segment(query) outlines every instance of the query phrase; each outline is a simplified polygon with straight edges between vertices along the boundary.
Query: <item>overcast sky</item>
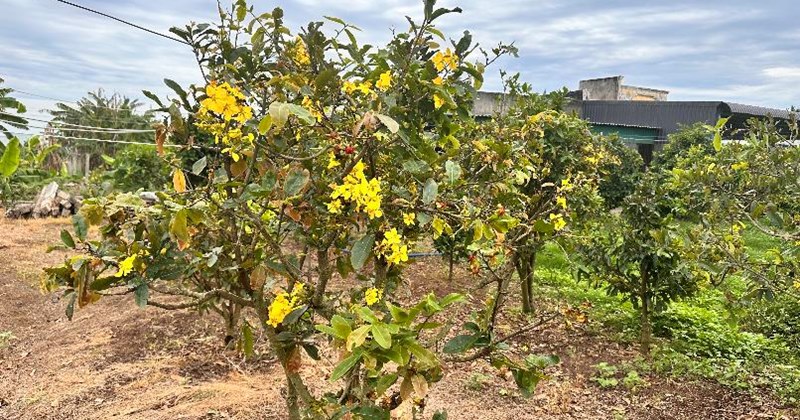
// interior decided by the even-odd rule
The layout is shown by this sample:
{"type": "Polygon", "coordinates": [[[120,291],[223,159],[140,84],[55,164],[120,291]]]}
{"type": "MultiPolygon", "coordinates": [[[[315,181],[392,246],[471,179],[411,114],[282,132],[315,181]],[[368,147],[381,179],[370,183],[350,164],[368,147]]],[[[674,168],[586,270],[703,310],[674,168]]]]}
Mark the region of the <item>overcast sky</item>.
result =
{"type": "MultiPolygon", "coordinates": [[[[445,0],[439,5],[464,8],[464,13],[440,19],[439,27],[455,39],[467,28],[484,46],[514,41],[520,50],[520,58],[504,60],[490,70],[485,89],[499,89],[499,69],[519,73],[538,90],[552,90],[565,86],[575,90],[580,79],[624,74],[626,84],[670,90],[671,100],[723,100],[781,108],[800,105],[800,5],[796,0],[666,1],[527,0],[445,0]]],[[[0,77],[6,79],[6,86],[32,93],[71,101],[98,87],[139,98],[143,88],[165,95],[162,79],[168,77],[185,84],[200,81],[192,55],[185,46],[51,0],[0,0],[0,77]]],[[[303,0],[270,2],[250,0],[259,10],[268,11],[278,4],[285,9],[287,22],[296,30],[300,24],[329,15],[340,17],[362,28],[364,39],[374,42],[387,41],[392,28],[406,29],[405,15],[420,16],[422,3],[414,0],[341,0],[337,1],[303,0]]],[[[79,3],[163,32],[192,20],[207,21],[215,19],[216,0],[121,0],[115,1],[73,0],[79,3]]],[[[54,102],[18,93],[34,115],[54,102]]]]}

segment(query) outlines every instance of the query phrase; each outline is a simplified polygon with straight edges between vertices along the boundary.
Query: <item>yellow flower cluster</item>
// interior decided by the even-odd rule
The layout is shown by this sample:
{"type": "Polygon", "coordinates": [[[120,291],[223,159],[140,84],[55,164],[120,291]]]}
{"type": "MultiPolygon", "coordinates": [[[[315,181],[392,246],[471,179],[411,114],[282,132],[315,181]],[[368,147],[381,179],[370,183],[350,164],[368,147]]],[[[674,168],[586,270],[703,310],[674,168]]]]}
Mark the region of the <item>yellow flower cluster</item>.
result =
{"type": "Polygon", "coordinates": [[[392,84],[392,78],[391,71],[386,71],[380,75],[379,79],[374,86],[381,91],[385,91],[389,89],[392,84]]]}
{"type": "Polygon", "coordinates": [[[306,46],[303,40],[298,36],[295,40],[294,52],[294,56],[292,57],[296,64],[303,66],[310,65],[310,57],[306,46]]]}
{"type": "Polygon", "coordinates": [[[344,81],[342,89],[346,94],[351,95],[357,91],[365,95],[373,94],[372,87],[372,83],[369,81],[360,82],[344,81]]]}
{"type": "Polygon", "coordinates": [[[334,152],[330,151],[328,156],[329,158],[328,163],[326,168],[329,170],[334,168],[338,166],[340,166],[340,162],[338,161],[334,152]]]}
{"type": "Polygon", "coordinates": [[[431,59],[437,71],[442,71],[446,69],[453,70],[457,69],[458,63],[458,57],[452,52],[450,48],[447,48],[445,52],[438,51],[431,59]]]}
{"type": "Polygon", "coordinates": [[[731,168],[735,171],[740,171],[745,170],[749,168],[749,163],[747,162],[743,161],[741,162],[735,163],[731,165],[731,168]]]}
{"type": "Polygon", "coordinates": [[[345,177],[342,185],[335,186],[333,191],[330,196],[331,200],[327,205],[329,212],[336,214],[341,211],[342,201],[356,204],[356,211],[362,211],[366,212],[370,219],[378,218],[382,216],[381,201],[382,199],[380,182],[375,178],[368,180],[364,174],[365,166],[362,161],[358,161],[350,173],[345,177]]]}
{"type": "Polygon", "coordinates": [[[253,118],[252,109],[245,104],[245,96],[236,88],[226,82],[219,85],[212,81],[206,88],[206,92],[207,98],[201,101],[200,113],[201,119],[208,116],[210,111],[220,116],[226,122],[235,121],[242,124],[253,118]]]}
{"type": "Polygon", "coordinates": [[[438,109],[442,107],[446,102],[440,95],[436,94],[434,94],[433,99],[435,108],[438,109]]]}
{"type": "Polygon", "coordinates": [[[394,227],[391,230],[384,233],[384,237],[377,249],[377,254],[383,256],[389,264],[397,264],[408,261],[408,246],[402,243],[402,238],[394,227]]]}
{"type": "Polygon", "coordinates": [[[567,201],[565,197],[560,196],[556,198],[556,204],[566,211],[567,208],[567,201]]]}
{"type": "Polygon", "coordinates": [[[559,231],[563,229],[567,226],[565,225],[567,224],[562,215],[558,214],[554,214],[552,212],[549,216],[550,223],[553,224],[554,229],[555,231],[559,231]]]}
{"type": "Polygon", "coordinates": [[[315,104],[308,96],[305,96],[302,101],[302,105],[318,122],[322,122],[323,116],[320,110],[320,103],[318,100],[315,104]]]}
{"type": "Polygon", "coordinates": [[[382,295],[382,291],[376,288],[372,287],[365,291],[365,302],[367,306],[371,306],[380,301],[382,295]]]}
{"type": "Polygon", "coordinates": [[[266,323],[275,328],[284,320],[286,316],[299,307],[304,295],[304,283],[296,283],[291,294],[284,292],[278,293],[268,308],[269,319],[266,323]]]}
{"type": "Polygon", "coordinates": [[[415,213],[411,212],[413,213],[404,213],[402,214],[403,218],[403,221],[406,226],[410,226],[414,224],[415,222],[416,217],[415,213]]]}
{"type": "Polygon", "coordinates": [[[134,270],[134,265],[139,257],[150,255],[147,250],[142,250],[137,253],[131,255],[119,262],[118,266],[118,270],[114,276],[119,278],[124,277],[130,274],[134,270]]]}
{"type": "Polygon", "coordinates": [[[252,144],[256,137],[251,133],[244,133],[241,128],[247,121],[253,118],[252,108],[246,105],[244,96],[241,91],[226,82],[220,85],[213,82],[206,87],[207,98],[201,101],[198,117],[199,122],[196,124],[199,129],[213,135],[216,143],[221,143],[229,146],[222,151],[230,154],[234,161],[239,161],[239,155],[233,150],[236,146],[252,144]]]}

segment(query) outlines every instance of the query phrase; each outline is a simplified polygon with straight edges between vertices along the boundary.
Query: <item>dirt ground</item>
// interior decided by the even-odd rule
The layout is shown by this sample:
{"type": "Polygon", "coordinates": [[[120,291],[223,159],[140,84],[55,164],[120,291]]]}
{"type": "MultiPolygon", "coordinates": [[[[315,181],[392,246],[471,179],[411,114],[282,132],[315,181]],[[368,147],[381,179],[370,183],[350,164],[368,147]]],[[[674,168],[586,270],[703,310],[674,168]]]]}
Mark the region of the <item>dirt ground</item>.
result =
{"type": "MultiPolygon", "coordinates": [[[[0,218],[0,331],[14,335],[4,349],[0,340],[0,419],[279,419],[285,416],[283,398],[284,386],[278,365],[267,357],[246,363],[233,351],[224,351],[216,317],[202,317],[190,312],[169,312],[153,308],[139,309],[128,299],[108,298],[77,312],[72,323],[64,315],[64,303],[39,291],[38,278],[42,266],[62,261],[64,252],[45,253],[48,245],[58,242],[58,232],[69,223],[65,220],[12,221],[0,218]]],[[[426,411],[428,419],[438,409],[447,409],[450,419],[711,419],[795,418],[799,414],[783,407],[770,396],[735,391],[710,382],[678,380],[646,375],[647,386],[633,392],[621,386],[606,391],[590,381],[594,365],[602,361],[617,364],[635,359],[637,352],[579,328],[568,328],[557,322],[541,330],[520,337],[512,344],[542,354],[558,354],[562,363],[548,370],[550,379],[541,383],[534,396],[526,400],[517,393],[512,379],[499,376],[483,360],[467,365],[445,364],[445,378],[432,388],[426,411]]],[[[413,266],[408,273],[410,295],[427,288],[446,289],[443,264],[436,260],[413,266]]],[[[304,360],[303,376],[322,378],[331,371],[336,356],[324,351],[322,361],[304,360]]]]}

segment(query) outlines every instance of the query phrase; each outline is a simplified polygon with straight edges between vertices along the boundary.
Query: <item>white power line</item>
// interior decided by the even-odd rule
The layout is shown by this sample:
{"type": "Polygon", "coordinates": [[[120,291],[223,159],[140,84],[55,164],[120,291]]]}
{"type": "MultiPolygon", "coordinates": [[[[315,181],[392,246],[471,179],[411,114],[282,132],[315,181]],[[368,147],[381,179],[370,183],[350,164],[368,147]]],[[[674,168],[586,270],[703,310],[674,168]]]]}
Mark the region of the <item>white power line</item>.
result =
{"type": "MultiPolygon", "coordinates": [[[[69,140],[73,140],[90,141],[106,143],[129,144],[148,146],[158,146],[154,143],[149,143],[128,141],[99,139],[93,138],[76,137],[55,135],[44,133],[37,133],[35,134],[29,133],[8,131],[12,134],[37,136],[55,138],[69,140]]],[[[189,147],[175,144],[164,144],[163,147],[174,147],[176,148],[189,147]]],[[[189,146],[193,148],[200,148],[197,146],[189,146]]]]}
{"type": "MultiPolygon", "coordinates": [[[[64,126],[62,127],[53,127],[51,128],[73,131],[83,131],[94,130],[94,132],[115,133],[155,133],[155,130],[151,129],[117,129],[93,126],[88,126],[66,123],[58,121],[49,121],[30,117],[26,117],[22,114],[13,114],[0,111],[0,114],[5,115],[13,116],[32,121],[47,123],[56,126],[64,126]]],[[[49,128],[47,127],[33,127],[36,128],[49,128]]]]}

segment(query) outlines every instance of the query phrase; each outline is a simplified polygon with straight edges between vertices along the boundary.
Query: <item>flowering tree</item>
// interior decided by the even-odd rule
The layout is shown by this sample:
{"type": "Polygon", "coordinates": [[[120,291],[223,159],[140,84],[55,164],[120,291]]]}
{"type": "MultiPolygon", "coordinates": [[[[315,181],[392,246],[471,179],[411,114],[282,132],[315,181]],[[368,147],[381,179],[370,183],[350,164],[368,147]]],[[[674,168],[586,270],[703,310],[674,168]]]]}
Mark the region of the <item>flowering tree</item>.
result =
{"type": "Polygon", "coordinates": [[[722,144],[721,133],[725,121],[718,124],[714,141],[709,142],[716,152],[710,154],[701,149],[690,150],[683,159],[677,159],[675,167],[671,172],[671,188],[680,191],[704,227],[708,230],[707,241],[723,258],[710,267],[722,281],[728,275],[736,273],[750,280],[751,297],[772,297],[779,293],[800,300],[800,283],[795,279],[800,265],[798,260],[800,239],[800,221],[798,203],[800,192],[797,181],[800,174],[800,149],[796,146],[799,133],[796,118],[781,121],[759,120],[753,119],[743,140],[726,144],[722,144]],[[741,234],[746,226],[776,239],[779,246],[770,250],[767,256],[756,258],[744,251],[741,234]]]}
{"type": "Polygon", "coordinates": [[[505,99],[505,109],[490,121],[476,126],[469,137],[475,139],[470,149],[462,149],[461,164],[469,176],[463,184],[472,190],[467,194],[477,198],[475,211],[483,213],[472,225],[472,265],[477,270],[483,261],[492,266],[507,266],[499,273],[517,273],[521,283],[523,312],[534,312],[532,291],[537,253],[546,241],[559,237],[569,231],[568,226],[588,218],[601,204],[597,191],[602,167],[611,159],[607,152],[607,139],[591,134],[585,121],[560,111],[564,98],[563,91],[541,96],[532,92],[529,84],[520,84],[515,76],[506,80],[508,95],[505,99]],[[492,231],[499,231],[499,238],[492,231]]]}
{"type": "MultiPolygon", "coordinates": [[[[159,203],[147,207],[138,197],[126,194],[87,201],[74,221],[76,237],[64,230],[64,245],[84,252],[49,270],[45,288],[62,288],[68,301],[67,314],[108,294],[132,294],[139,305],[216,312],[226,323],[226,341],[252,352],[252,328],[262,327],[287,376],[287,408],[291,418],[341,416],[349,413],[384,419],[392,411],[410,415],[422,406],[429,384],[441,379],[440,363],[426,332],[441,327],[430,318],[463,299],[460,294],[423,296],[417,303],[403,304],[394,296],[404,268],[411,263],[408,253],[415,241],[480,225],[482,242],[476,241],[475,250],[496,249],[513,222],[475,205],[476,200],[459,192],[464,172],[454,158],[461,149],[460,137],[469,133],[471,100],[482,81],[484,67],[514,49],[500,44],[489,53],[475,46],[468,31],[458,41],[448,41],[432,22],[459,9],[435,8],[434,0],[426,0],[422,22],[410,20],[409,31],[396,34],[383,49],[359,44],[353,32],[358,29],[336,18],[325,18],[335,26],[331,33],[322,32],[323,22],[312,22],[295,36],[284,24],[281,8],[260,15],[241,0],[228,12],[220,12],[220,25],[192,25],[172,31],[193,46],[206,83],[186,89],[167,79],[176,96],[167,102],[145,91],[169,116],[156,134],[159,150],[166,141],[185,146],[171,159],[173,190],[158,192],[159,203]],[[309,388],[300,373],[304,353],[315,359],[322,335],[342,354],[329,379],[344,382],[339,392],[320,395],[309,388]],[[335,272],[356,284],[346,291],[330,291],[335,272]],[[88,226],[99,226],[101,240],[87,240],[88,226]]],[[[531,392],[548,360],[532,358],[520,362],[504,356],[497,363],[510,366],[524,392],[531,392]]]]}

